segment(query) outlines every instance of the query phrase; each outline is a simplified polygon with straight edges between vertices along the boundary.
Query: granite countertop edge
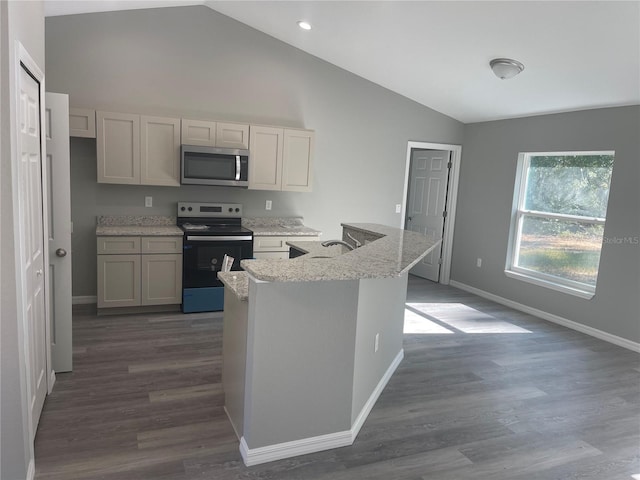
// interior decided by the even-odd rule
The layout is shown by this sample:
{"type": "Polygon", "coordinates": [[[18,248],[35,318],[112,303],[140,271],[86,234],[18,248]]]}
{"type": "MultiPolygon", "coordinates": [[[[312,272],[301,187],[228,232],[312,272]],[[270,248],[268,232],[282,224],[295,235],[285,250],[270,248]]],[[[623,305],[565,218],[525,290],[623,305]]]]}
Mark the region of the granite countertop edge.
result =
{"type": "Polygon", "coordinates": [[[147,225],[100,225],[96,227],[96,236],[181,236],[185,233],[177,226],[147,225]]]}
{"type": "Polygon", "coordinates": [[[400,276],[407,272],[421,259],[441,243],[441,239],[433,239],[414,232],[378,224],[364,223],[341,223],[342,226],[379,236],[379,238],[355,250],[345,252],[342,248],[322,247],[320,242],[314,241],[297,243],[293,240],[286,243],[308,253],[295,259],[249,260],[241,260],[241,266],[256,280],[271,282],[295,282],[391,278],[400,276]]]}
{"type": "Polygon", "coordinates": [[[232,271],[230,272],[218,272],[217,276],[224,285],[231,290],[240,301],[248,301],[248,284],[249,282],[247,273],[243,271],[232,271]]]}

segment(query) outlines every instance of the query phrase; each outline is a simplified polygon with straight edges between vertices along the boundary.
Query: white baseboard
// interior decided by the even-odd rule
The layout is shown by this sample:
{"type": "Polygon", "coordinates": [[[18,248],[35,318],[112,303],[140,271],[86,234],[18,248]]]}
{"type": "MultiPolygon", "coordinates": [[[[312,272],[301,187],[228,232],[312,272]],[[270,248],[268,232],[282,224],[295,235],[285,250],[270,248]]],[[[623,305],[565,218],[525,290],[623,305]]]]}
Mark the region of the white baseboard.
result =
{"type": "Polygon", "coordinates": [[[459,289],[466,291],[495,302],[551,322],[580,332],[608,342],[636,352],[640,352],[640,343],[635,342],[571,320],[519,303],[462,283],[451,279],[450,285],[459,289]]]}
{"type": "Polygon", "coordinates": [[[324,435],[250,449],[243,435],[240,440],[240,452],[246,466],[251,466],[291,457],[352,445],[365,421],[386,385],[404,357],[404,351],[401,349],[380,380],[354,422],[350,430],[342,431],[324,435]]]}
{"type": "Polygon", "coordinates": [[[80,304],[96,304],[97,302],[97,296],[93,295],[95,296],[73,296],[72,299],[72,303],[73,305],[80,304]]]}
{"type": "Polygon", "coordinates": [[[35,476],[35,460],[32,458],[29,463],[26,478],[26,480],[34,480],[35,476]]]}

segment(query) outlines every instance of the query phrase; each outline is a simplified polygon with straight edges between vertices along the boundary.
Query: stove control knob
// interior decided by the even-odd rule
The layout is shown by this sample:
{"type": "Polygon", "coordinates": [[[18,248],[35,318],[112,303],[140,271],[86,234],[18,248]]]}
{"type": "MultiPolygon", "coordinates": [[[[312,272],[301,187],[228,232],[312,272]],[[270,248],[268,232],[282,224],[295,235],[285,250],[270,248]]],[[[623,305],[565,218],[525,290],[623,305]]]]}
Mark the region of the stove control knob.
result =
{"type": "Polygon", "coordinates": [[[228,208],[229,212],[233,212],[233,208],[229,208],[229,210],[228,208]]]}
{"type": "Polygon", "coordinates": [[[194,209],[192,207],[188,207],[188,211],[190,211],[190,212],[194,209]]]}
{"type": "Polygon", "coordinates": [[[235,208],[235,212],[239,212],[241,210],[239,208],[235,208]]]}
{"type": "Polygon", "coordinates": [[[185,211],[186,209],[183,205],[181,208],[181,211],[185,211]]]}

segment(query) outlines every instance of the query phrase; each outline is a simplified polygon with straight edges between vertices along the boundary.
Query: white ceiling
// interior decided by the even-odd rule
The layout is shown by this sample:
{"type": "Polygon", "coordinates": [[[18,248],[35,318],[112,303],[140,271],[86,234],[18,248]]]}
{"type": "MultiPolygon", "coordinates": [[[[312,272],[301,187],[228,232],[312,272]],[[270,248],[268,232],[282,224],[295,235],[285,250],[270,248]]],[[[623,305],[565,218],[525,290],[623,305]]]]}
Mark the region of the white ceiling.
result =
{"type": "Polygon", "coordinates": [[[465,123],[601,107],[640,104],[640,1],[613,2],[605,1],[239,1],[71,1],[45,0],[46,16],[97,11],[193,4],[202,4],[351,72],[465,123]],[[495,57],[513,58],[524,63],[525,69],[518,77],[503,81],[495,77],[487,64],[495,57]],[[314,28],[307,32],[297,28],[296,21],[308,20],[314,28]]]}

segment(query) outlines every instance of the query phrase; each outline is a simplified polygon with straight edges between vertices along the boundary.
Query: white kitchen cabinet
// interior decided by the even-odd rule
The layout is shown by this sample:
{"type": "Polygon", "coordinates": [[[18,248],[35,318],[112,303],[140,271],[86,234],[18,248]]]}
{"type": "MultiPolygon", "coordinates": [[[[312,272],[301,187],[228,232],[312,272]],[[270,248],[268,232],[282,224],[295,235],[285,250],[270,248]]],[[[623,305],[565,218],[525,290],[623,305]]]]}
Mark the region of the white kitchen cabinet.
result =
{"type": "Polygon", "coordinates": [[[94,109],[75,108],[69,107],[69,135],[73,137],[96,138],[96,113],[94,109]]]}
{"type": "Polygon", "coordinates": [[[227,123],[217,122],[216,129],[216,146],[218,147],[244,149],[249,148],[249,125],[245,124],[227,123]]]}
{"type": "Polygon", "coordinates": [[[250,133],[250,162],[249,189],[307,192],[312,191],[312,172],[315,135],[313,131],[306,130],[286,129],[276,127],[258,126],[251,126],[250,133]]]}
{"type": "Polygon", "coordinates": [[[268,190],[281,190],[281,183],[283,142],[284,132],[282,128],[262,126],[251,126],[250,135],[250,144],[249,149],[250,153],[249,172],[249,189],[268,190]]]}
{"type": "Polygon", "coordinates": [[[163,117],[141,116],[141,150],[140,154],[141,170],[140,183],[145,185],[180,186],[180,119],[163,117]]]}
{"type": "Polygon", "coordinates": [[[180,186],[179,168],[180,164],[179,150],[180,142],[180,120],[175,118],[143,116],[139,115],[97,111],[96,115],[97,131],[97,147],[98,183],[107,183],[180,186]]]}
{"type": "Polygon", "coordinates": [[[180,304],[182,300],[182,237],[154,236],[150,237],[101,236],[97,238],[98,292],[97,305],[99,309],[118,307],[131,307],[180,304]]]}
{"type": "Polygon", "coordinates": [[[313,131],[303,130],[284,129],[283,167],[282,168],[282,191],[309,192],[312,190],[312,170],[315,135],[313,131]]]}
{"type": "Polygon", "coordinates": [[[293,241],[317,241],[320,237],[315,236],[285,235],[280,236],[254,236],[254,258],[259,259],[272,259],[274,258],[289,259],[289,247],[286,242],[293,241]]]}
{"type": "Polygon", "coordinates": [[[141,303],[141,255],[98,255],[97,271],[98,271],[98,291],[97,308],[103,308],[124,307],[139,306],[141,303]]]}
{"type": "Polygon", "coordinates": [[[141,284],[142,290],[141,303],[143,305],[180,304],[182,295],[182,254],[143,254],[141,257],[141,267],[142,275],[141,284]]]}
{"type": "Polygon", "coordinates": [[[104,112],[97,111],[96,115],[97,131],[96,135],[97,141],[97,183],[140,184],[140,115],[104,112]]]}
{"type": "Polygon", "coordinates": [[[181,123],[181,143],[186,145],[207,146],[216,146],[216,122],[188,119],[182,118],[181,123]]]}
{"type": "Polygon", "coordinates": [[[226,148],[249,149],[249,124],[228,123],[188,119],[182,118],[181,143],[188,145],[208,146],[226,148]]]}

